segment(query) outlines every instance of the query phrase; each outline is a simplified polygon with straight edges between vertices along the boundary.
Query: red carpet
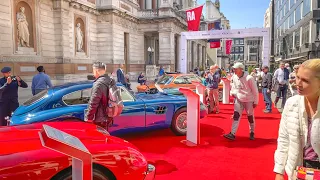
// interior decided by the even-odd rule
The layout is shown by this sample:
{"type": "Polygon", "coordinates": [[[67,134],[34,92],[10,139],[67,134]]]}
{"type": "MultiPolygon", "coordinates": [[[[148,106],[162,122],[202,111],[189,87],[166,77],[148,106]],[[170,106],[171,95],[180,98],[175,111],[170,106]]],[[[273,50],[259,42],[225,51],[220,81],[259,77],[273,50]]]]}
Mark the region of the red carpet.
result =
{"type": "Polygon", "coordinates": [[[149,161],[156,165],[157,171],[156,180],[175,180],[179,179],[184,180],[233,180],[237,179],[246,180],[267,180],[274,179],[273,167],[274,163],[273,157],[276,146],[280,115],[275,108],[272,114],[265,114],[262,112],[264,108],[264,103],[261,95],[259,105],[255,110],[256,128],[255,135],[256,139],[253,141],[249,141],[249,127],[245,113],[241,120],[235,141],[230,141],[222,137],[223,134],[230,132],[232,122],[230,118],[233,112],[233,105],[221,105],[220,114],[213,114],[202,120],[201,121],[201,138],[209,143],[209,145],[198,147],[188,147],[179,142],[186,137],[177,137],[168,129],[126,136],[124,139],[128,140],[139,148],[149,161]]]}

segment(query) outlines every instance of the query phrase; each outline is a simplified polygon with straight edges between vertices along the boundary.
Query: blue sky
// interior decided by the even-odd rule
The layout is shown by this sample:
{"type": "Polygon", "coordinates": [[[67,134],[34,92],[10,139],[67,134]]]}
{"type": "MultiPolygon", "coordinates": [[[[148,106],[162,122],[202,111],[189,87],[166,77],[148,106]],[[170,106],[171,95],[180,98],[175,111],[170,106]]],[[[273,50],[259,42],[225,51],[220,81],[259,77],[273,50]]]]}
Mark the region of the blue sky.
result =
{"type": "MultiPolygon", "coordinates": [[[[264,17],[265,12],[269,5],[270,1],[271,0],[220,0],[220,11],[230,20],[230,24],[232,29],[238,29],[258,27],[263,27],[264,17]]],[[[199,5],[205,3],[206,0],[198,0],[197,2],[199,5]]],[[[205,12],[205,6],[204,8],[204,14],[205,12]]],[[[212,0],[213,2],[216,0],[212,0]]]]}

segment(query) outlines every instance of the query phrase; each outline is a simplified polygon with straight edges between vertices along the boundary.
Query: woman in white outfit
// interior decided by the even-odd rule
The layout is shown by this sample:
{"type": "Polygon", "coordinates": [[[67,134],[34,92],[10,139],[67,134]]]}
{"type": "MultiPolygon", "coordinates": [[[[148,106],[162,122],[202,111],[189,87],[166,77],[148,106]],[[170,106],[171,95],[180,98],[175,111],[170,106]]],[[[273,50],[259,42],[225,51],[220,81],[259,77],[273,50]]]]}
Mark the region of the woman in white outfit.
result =
{"type": "Polygon", "coordinates": [[[275,180],[283,180],[285,171],[288,176],[289,180],[293,180],[294,172],[297,166],[301,166],[311,168],[320,169],[320,164],[319,160],[320,150],[320,102],[319,98],[320,94],[320,59],[315,59],[306,61],[300,66],[296,75],[296,82],[298,94],[288,99],[286,103],[283,111],[279,129],[279,134],[277,148],[275,155],[275,162],[274,171],[276,174],[275,180]]]}

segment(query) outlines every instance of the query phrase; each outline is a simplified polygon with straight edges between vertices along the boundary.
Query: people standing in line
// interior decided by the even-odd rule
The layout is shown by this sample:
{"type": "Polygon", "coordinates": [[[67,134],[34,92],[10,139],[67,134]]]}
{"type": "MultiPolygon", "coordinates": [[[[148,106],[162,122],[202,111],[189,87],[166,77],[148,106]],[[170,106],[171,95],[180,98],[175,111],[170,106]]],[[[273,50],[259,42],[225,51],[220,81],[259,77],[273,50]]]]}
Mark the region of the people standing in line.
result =
{"type": "Polygon", "coordinates": [[[273,83],[278,85],[277,94],[274,104],[275,104],[275,107],[277,107],[277,104],[280,98],[281,96],[282,98],[282,103],[281,107],[283,110],[286,100],[287,91],[288,87],[289,71],[286,67],[285,69],[285,64],[282,62],[281,62],[278,69],[275,72],[273,78],[273,83]]]}
{"type": "Polygon", "coordinates": [[[126,82],[126,81],[123,68],[124,66],[125,65],[121,64],[119,69],[117,71],[117,82],[121,83],[122,84],[126,87],[127,87],[126,82]]]}
{"type": "Polygon", "coordinates": [[[289,180],[295,180],[294,175],[294,170],[296,170],[297,166],[302,166],[308,168],[320,169],[320,164],[319,160],[320,152],[320,59],[312,59],[304,62],[299,68],[296,75],[296,82],[298,95],[289,98],[287,101],[283,110],[279,128],[279,133],[277,142],[277,148],[274,155],[274,164],[275,180],[284,180],[284,173],[288,175],[289,180]]]}
{"type": "Polygon", "coordinates": [[[108,90],[109,92],[109,86],[113,83],[115,83],[113,79],[109,77],[106,73],[106,66],[104,63],[100,62],[94,62],[92,68],[93,66],[93,74],[95,78],[95,80],[93,84],[92,90],[90,98],[88,105],[88,110],[85,117],[86,120],[92,120],[94,124],[98,125],[104,128],[107,128],[108,124],[109,123],[111,119],[108,118],[106,112],[107,101],[109,97],[108,90]]]}
{"type": "Polygon", "coordinates": [[[146,83],[146,77],[145,77],[143,72],[142,71],[138,77],[138,83],[141,85],[145,85],[146,83]]]}
{"type": "Polygon", "coordinates": [[[52,84],[50,78],[46,73],[45,75],[45,70],[43,66],[40,66],[36,68],[39,73],[33,77],[32,81],[32,85],[31,87],[33,96],[44,90],[52,87],[52,84]]]}
{"type": "Polygon", "coordinates": [[[295,65],[293,69],[293,71],[294,72],[290,73],[289,78],[289,88],[293,97],[295,95],[298,94],[297,91],[296,78],[296,74],[299,67],[299,65],[295,65]]]}
{"type": "Polygon", "coordinates": [[[271,98],[272,84],[272,76],[270,72],[269,74],[269,68],[268,66],[264,66],[263,69],[264,75],[262,77],[262,91],[264,99],[264,101],[266,105],[266,110],[265,108],[264,113],[271,113],[272,111],[272,102],[271,98]]]}
{"type": "Polygon", "coordinates": [[[4,77],[0,79],[0,126],[6,126],[7,124],[6,117],[11,116],[12,112],[13,112],[19,107],[18,96],[18,87],[26,88],[29,86],[18,76],[12,76],[11,73],[11,68],[9,67],[3,67],[1,71],[4,77]]]}
{"type": "Polygon", "coordinates": [[[257,105],[259,101],[259,95],[257,86],[255,81],[253,77],[244,72],[245,67],[242,63],[238,62],[233,66],[235,74],[232,78],[232,84],[231,88],[232,88],[230,92],[235,99],[234,108],[233,120],[231,132],[229,134],[225,134],[224,137],[231,140],[235,140],[235,135],[238,129],[238,128],[243,111],[244,110],[246,110],[249,123],[250,131],[250,135],[249,133],[250,140],[254,140],[255,119],[254,116],[254,109],[257,105]]]}
{"type": "Polygon", "coordinates": [[[220,76],[219,72],[217,71],[218,67],[218,65],[214,65],[210,67],[210,71],[207,75],[206,82],[207,80],[207,89],[209,98],[209,102],[210,106],[209,113],[212,113],[214,110],[215,108],[216,113],[219,113],[219,91],[218,87],[221,79],[220,76]]]}

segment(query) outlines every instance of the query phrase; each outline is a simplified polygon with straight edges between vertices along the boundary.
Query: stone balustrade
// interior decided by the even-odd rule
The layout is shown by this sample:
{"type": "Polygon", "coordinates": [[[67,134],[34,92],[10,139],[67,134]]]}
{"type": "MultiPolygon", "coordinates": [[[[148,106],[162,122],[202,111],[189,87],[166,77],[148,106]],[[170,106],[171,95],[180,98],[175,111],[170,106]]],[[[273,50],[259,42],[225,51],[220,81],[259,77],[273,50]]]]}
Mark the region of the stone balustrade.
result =
{"type": "Polygon", "coordinates": [[[159,16],[159,10],[157,9],[143,9],[145,10],[140,10],[138,14],[139,16],[139,18],[154,18],[159,16]]]}

